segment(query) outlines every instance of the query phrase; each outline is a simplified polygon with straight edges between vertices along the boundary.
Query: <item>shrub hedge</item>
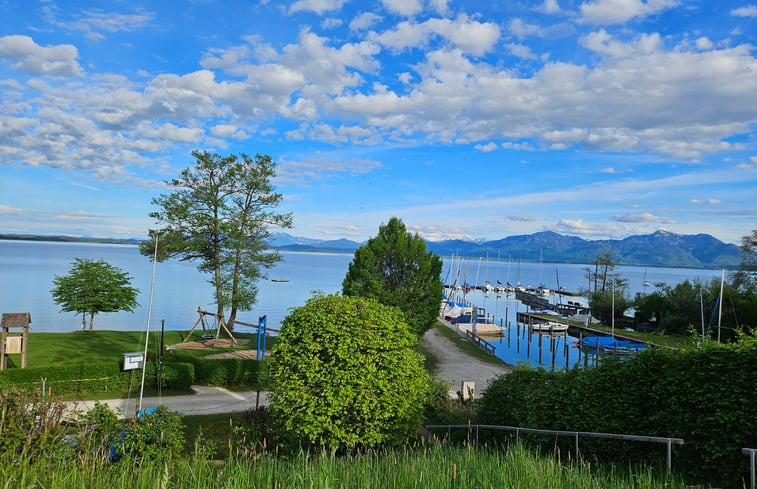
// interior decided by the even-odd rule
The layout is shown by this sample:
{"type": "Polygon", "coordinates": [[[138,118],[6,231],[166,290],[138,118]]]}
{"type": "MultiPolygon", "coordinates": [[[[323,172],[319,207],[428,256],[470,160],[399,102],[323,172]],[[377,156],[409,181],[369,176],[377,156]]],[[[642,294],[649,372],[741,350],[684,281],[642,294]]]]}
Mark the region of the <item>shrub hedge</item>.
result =
{"type": "MultiPolygon", "coordinates": [[[[120,362],[93,362],[91,363],[78,363],[19,369],[9,369],[0,371],[0,388],[7,389],[14,387],[23,391],[41,390],[44,378],[47,392],[62,395],[116,392],[126,390],[135,382],[131,371],[122,371],[120,362]]],[[[228,385],[248,384],[253,386],[264,385],[260,382],[262,369],[253,361],[231,360],[207,360],[200,358],[185,358],[163,363],[162,388],[179,391],[189,390],[193,384],[228,385]]],[[[146,386],[157,387],[157,364],[149,362],[145,374],[146,386]]]]}
{"type": "Polygon", "coordinates": [[[182,354],[178,352],[171,355],[174,361],[191,364],[194,369],[194,383],[202,385],[215,385],[219,386],[230,385],[245,385],[253,389],[266,390],[269,385],[267,369],[267,360],[258,361],[239,358],[211,359],[182,354]]]}
{"type": "Polygon", "coordinates": [[[128,388],[129,382],[129,372],[122,372],[118,362],[93,362],[91,363],[76,363],[27,368],[23,369],[7,369],[0,372],[0,384],[5,388],[15,387],[25,391],[41,389],[45,378],[46,390],[57,395],[64,395],[76,393],[93,393],[114,391],[128,388]]]}
{"type": "MultiPolygon", "coordinates": [[[[693,482],[711,484],[723,487],[741,487],[749,472],[748,460],[740,449],[757,446],[757,338],[749,338],[735,345],[706,344],[700,350],[684,352],[652,348],[624,361],[609,359],[593,369],[552,372],[520,367],[492,382],[478,403],[477,423],[559,430],[605,432],[683,438],[686,444],[674,447],[673,466],[693,482]]],[[[635,460],[666,454],[664,445],[581,439],[580,448],[584,456],[615,459],[621,457],[635,460]]],[[[550,445],[559,444],[566,451],[571,451],[572,441],[563,436],[562,440],[549,439],[550,445]]]]}

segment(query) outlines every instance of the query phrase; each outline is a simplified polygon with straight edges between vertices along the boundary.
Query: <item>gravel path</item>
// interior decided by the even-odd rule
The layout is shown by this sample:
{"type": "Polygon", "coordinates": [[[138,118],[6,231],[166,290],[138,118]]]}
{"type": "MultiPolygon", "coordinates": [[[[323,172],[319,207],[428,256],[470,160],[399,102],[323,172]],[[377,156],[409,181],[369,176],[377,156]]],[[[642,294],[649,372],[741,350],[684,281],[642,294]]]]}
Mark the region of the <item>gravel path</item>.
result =
{"type": "Polygon", "coordinates": [[[437,357],[438,361],[435,373],[436,377],[449,382],[451,395],[456,397],[456,392],[460,390],[463,381],[474,381],[475,396],[478,397],[492,379],[502,374],[510,372],[510,368],[504,364],[495,364],[481,361],[463,352],[451,341],[436,330],[432,328],[424,334],[422,345],[437,357]]]}

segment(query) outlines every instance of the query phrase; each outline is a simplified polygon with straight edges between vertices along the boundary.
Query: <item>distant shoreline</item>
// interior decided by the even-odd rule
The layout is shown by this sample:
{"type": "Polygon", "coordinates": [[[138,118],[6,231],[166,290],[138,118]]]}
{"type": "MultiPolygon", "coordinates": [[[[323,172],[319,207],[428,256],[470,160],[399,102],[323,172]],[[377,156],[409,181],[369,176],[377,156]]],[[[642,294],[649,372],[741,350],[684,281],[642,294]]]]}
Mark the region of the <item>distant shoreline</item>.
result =
{"type": "Polygon", "coordinates": [[[117,238],[105,238],[79,237],[60,235],[50,235],[4,234],[0,234],[0,240],[25,241],[67,242],[95,243],[108,244],[130,244],[137,245],[148,240],[117,238]]]}
{"type": "MultiPolygon", "coordinates": [[[[131,245],[138,245],[148,240],[130,239],[78,237],[61,235],[35,235],[13,234],[4,234],[0,233],[0,241],[23,241],[46,242],[73,243],[108,244],[131,245]]],[[[280,247],[273,246],[271,249],[284,252],[313,253],[342,254],[353,255],[354,251],[326,249],[308,246],[304,246],[290,247],[286,246],[280,247]]]]}

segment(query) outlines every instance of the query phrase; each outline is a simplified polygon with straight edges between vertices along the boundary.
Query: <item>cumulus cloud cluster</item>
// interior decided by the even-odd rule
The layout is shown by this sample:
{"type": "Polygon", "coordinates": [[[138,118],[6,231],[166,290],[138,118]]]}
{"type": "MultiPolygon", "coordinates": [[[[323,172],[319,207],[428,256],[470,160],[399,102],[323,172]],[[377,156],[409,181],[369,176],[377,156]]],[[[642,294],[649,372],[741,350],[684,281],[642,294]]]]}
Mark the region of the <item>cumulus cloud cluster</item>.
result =
{"type": "MultiPolygon", "coordinates": [[[[206,145],[222,147],[233,142],[268,135],[333,144],[424,143],[470,144],[480,151],[562,150],[577,147],[610,152],[648,152],[694,161],[705,155],[744,147],[733,136],[750,132],[757,115],[757,65],[751,45],[662,35],[612,27],[679,8],[677,0],[589,0],[569,16],[556,0],[547,0],[534,10],[557,17],[557,24],[530,24],[520,19],[488,19],[474,12],[453,11],[446,0],[382,0],[383,11],[361,12],[343,21],[347,35],[330,37],[304,26],[292,42],[275,45],[255,35],[235,45],[214,47],[196,55],[202,69],[181,73],[162,73],[136,78],[84,69],[93,60],[82,60],[75,44],[46,45],[24,35],[0,36],[0,62],[7,76],[0,81],[3,103],[0,113],[0,159],[26,164],[97,169],[104,176],[118,177],[129,165],[143,165],[173,147],[206,145]],[[529,41],[552,36],[563,37],[585,54],[581,62],[542,52],[529,41]],[[520,62],[530,63],[527,70],[520,69],[520,62]]],[[[66,24],[90,32],[104,33],[144,28],[157,19],[150,11],[113,16],[99,10],[83,13],[66,24]]],[[[296,0],[286,8],[287,15],[339,15],[347,0],[296,0]]],[[[733,9],[733,17],[754,17],[754,5],[733,9]]]]}

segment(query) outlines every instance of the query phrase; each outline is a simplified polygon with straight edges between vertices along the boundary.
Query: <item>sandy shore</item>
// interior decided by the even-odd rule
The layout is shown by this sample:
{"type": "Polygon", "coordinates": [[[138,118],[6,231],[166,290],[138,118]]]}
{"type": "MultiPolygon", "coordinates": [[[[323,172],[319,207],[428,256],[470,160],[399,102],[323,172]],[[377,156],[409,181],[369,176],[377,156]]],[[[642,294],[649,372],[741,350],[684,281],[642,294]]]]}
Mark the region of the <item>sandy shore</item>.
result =
{"type": "Polygon", "coordinates": [[[438,362],[434,376],[448,382],[450,386],[450,394],[456,397],[456,392],[460,390],[463,381],[474,381],[475,397],[479,397],[490,381],[498,376],[510,372],[510,367],[504,364],[495,364],[481,361],[470,356],[461,350],[451,341],[434,328],[426,332],[422,340],[422,345],[438,358],[438,362]]]}

